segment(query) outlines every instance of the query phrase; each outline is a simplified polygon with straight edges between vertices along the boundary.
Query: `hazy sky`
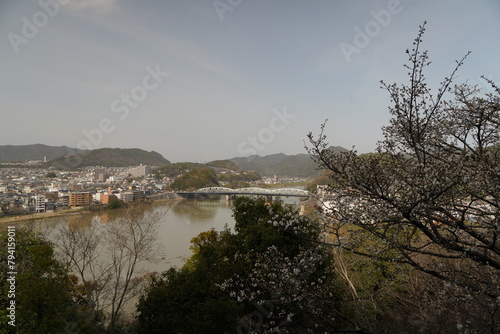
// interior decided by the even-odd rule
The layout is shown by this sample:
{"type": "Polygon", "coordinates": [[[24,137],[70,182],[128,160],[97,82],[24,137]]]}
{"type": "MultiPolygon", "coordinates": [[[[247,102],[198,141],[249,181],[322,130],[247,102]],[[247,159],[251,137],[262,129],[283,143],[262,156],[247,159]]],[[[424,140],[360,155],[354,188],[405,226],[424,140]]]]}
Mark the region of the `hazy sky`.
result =
{"type": "Polygon", "coordinates": [[[500,82],[500,1],[442,0],[344,0],[82,0],[15,1],[0,0],[0,140],[0,144],[41,144],[87,148],[114,147],[155,150],[171,161],[204,161],[256,154],[263,155],[281,152],[288,154],[305,153],[303,146],[308,132],[318,133],[322,122],[328,118],[327,133],[331,144],[351,148],[354,144],[361,153],[373,150],[381,136],[381,127],[389,121],[387,93],[379,88],[381,79],[391,83],[405,81],[405,49],[409,48],[424,20],[428,21],[423,47],[428,50],[432,63],[427,76],[433,86],[452,70],[454,62],[470,50],[472,53],[459,73],[458,82],[482,83],[481,74],[500,82]]]}

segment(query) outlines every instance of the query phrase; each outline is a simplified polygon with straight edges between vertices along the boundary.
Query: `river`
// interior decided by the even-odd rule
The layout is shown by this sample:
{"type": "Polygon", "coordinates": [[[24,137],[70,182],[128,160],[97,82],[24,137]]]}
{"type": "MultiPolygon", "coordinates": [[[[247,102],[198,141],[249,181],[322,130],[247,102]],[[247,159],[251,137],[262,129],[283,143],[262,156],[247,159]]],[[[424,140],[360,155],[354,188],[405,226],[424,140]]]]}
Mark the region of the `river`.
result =
{"type": "MultiPolygon", "coordinates": [[[[159,204],[157,210],[165,211],[165,215],[160,223],[158,233],[158,243],[163,248],[164,256],[158,263],[152,264],[142,264],[147,271],[163,272],[171,267],[179,267],[183,265],[186,259],[191,256],[190,243],[191,239],[200,233],[213,229],[219,231],[223,230],[226,225],[230,228],[234,228],[235,222],[232,216],[231,201],[226,201],[225,196],[220,199],[191,199],[173,200],[159,204]]],[[[102,224],[118,218],[121,214],[120,210],[109,210],[104,212],[88,213],[78,216],[79,224],[83,228],[92,224],[102,224]]],[[[64,219],[60,218],[50,218],[42,221],[40,225],[41,229],[53,227],[59,224],[64,224],[68,222],[64,219]]],[[[283,202],[296,204],[300,202],[295,198],[285,198],[283,202]]]]}

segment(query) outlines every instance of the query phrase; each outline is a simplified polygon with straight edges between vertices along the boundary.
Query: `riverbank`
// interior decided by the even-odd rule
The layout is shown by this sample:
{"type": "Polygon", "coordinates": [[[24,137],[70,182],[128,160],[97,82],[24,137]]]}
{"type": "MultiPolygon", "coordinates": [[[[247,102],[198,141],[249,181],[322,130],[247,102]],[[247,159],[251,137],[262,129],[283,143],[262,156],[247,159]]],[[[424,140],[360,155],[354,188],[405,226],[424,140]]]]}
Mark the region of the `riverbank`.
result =
{"type": "Polygon", "coordinates": [[[83,208],[78,208],[76,209],[50,212],[36,213],[28,215],[11,216],[1,217],[0,220],[0,226],[3,226],[9,224],[27,222],[31,221],[44,219],[55,218],[70,216],[80,215],[84,213],[89,212],[83,208]]]}
{"type": "MultiPolygon", "coordinates": [[[[38,220],[82,215],[88,213],[107,212],[115,209],[101,209],[89,210],[86,208],[80,207],[82,208],[77,208],[66,210],[50,212],[36,213],[28,215],[10,216],[6,216],[0,217],[0,228],[11,224],[23,223],[38,220]]],[[[160,204],[174,201],[183,200],[174,193],[166,193],[160,195],[148,197],[151,200],[156,204],[160,204]]],[[[259,187],[266,188],[277,188],[304,187],[309,182],[304,182],[287,183],[271,184],[258,184],[259,187]]]]}
{"type": "MultiPolygon", "coordinates": [[[[114,209],[89,210],[86,208],[81,207],[67,210],[56,211],[50,212],[36,213],[28,215],[8,216],[0,217],[0,228],[11,224],[23,223],[38,220],[48,219],[82,215],[87,213],[91,213],[106,212],[114,210],[114,209]]],[[[162,198],[151,198],[155,204],[160,204],[175,201],[181,199],[177,197],[170,197],[166,198],[164,197],[162,198]]]]}

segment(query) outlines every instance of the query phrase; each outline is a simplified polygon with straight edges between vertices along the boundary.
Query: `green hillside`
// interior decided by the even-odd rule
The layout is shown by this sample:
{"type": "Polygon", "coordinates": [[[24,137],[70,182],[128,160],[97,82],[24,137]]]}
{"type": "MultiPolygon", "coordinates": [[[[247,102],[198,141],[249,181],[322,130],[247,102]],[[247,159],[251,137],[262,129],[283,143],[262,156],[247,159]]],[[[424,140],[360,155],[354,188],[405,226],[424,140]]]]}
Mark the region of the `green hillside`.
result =
{"type": "Polygon", "coordinates": [[[224,169],[227,169],[236,171],[240,170],[236,163],[230,160],[217,160],[213,161],[206,163],[207,166],[224,169]]]}
{"type": "MultiPolygon", "coordinates": [[[[236,164],[241,169],[247,171],[254,171],[263,176],[271,176],[276,175],[294,177],[315,177],[320,173],[317,169],[317,164],[312,160],[310,155],[308,154],[287,155],[282,153],[260,157],[259,155],[253,155],[249,157],[237,157],[229,160],[236,164]]],[[[333,147],[334,146],[327,148],[335,153],[347,152],[347,150],[339,146],[333,147]]]]}
{"type": "Polygon", "coordinates": [[[142,164],[147,165],[163,165],[171,163],[160,154],[153,151],[149,152],[144,150],[135,148],[133,149],[103,148],[76,154],[63,156],[50,161],[48,164],[58,169],[68,169],[92,166],[117,167],[123,167],[134,166],[142,164]]]}
{"type": "Polygon", "coordinates": [[[170,178],[185,174],[191,170],[197,168],[203,167],[205,166],[197,163],[185,162],[180,162],[176,163],[172,163],[157,168],[154,173],[158,178],[165,177],[170,177],[170,178]]]}
{"type": "Polygon", "coordinates": [[[207,187],[219,186],[218,178],[214,170],[208,167],[198,167],[191,170],[185,174],[179,177],[171,184],[171,188],[177,190],[194,190],[202,188],[207,187]]]}
{"type": "Polygon", "coordinates": [[[69,155],[81,152],[83,151],[65,146],[52,146],[40,144],[35,144],[33,145],[0,145],[0,161],[6,161],[12,162],[16,161],[37,160],[43,161],[45,157],[49,161],[65,155],[69,155]]]}

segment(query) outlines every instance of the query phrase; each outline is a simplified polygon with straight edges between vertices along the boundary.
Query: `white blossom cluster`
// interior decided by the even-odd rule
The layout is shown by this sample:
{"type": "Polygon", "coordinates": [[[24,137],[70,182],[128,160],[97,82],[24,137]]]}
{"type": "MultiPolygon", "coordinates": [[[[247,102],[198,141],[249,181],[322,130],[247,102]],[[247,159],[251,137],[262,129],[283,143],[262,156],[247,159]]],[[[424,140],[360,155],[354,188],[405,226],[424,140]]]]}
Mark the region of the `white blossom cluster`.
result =
{"type": "MultiPolygon", "coordinates": [[[[287,212],[284,214],[274,214],[270,220],[268,220],[268,223],[274,226],[282,229],[283,231],[294,234],[300,237],[307,239],[317,239],[320,234],[321,230],[319,225],[311,222],[311,218],[310,217],[291,212],[287,212]]],[[[272,209],[273,208],[269,208],[270,213],[273,214],[272,209]]]]}
{"type": "Polygon", "coordinates": [[[327,323],[335,321],[335,314],[329,312],[325,315],[324,308],[330,301],[336,299],[331,288],[331,278],[324,269],[326,264],[325,250],[320,247],[304,250],[295,256],[291,257],[284,256],[276,246],[270,246],[265,253],[259,254],[249,274],[244,277],[236,275],[218,286],[239,302],[249,302],[255,304],[258,310],[261,305],[261,320],[256,323],[252,322],[252,333],[288,333],[287,328],[292,325],[297,312],[309,314],[312,321],[317,320],[316,326],[324,326],[319,319],[325,318],[327,323]],[[263,305],[267,305],[265,313],[262,309],[263,305]]]}

